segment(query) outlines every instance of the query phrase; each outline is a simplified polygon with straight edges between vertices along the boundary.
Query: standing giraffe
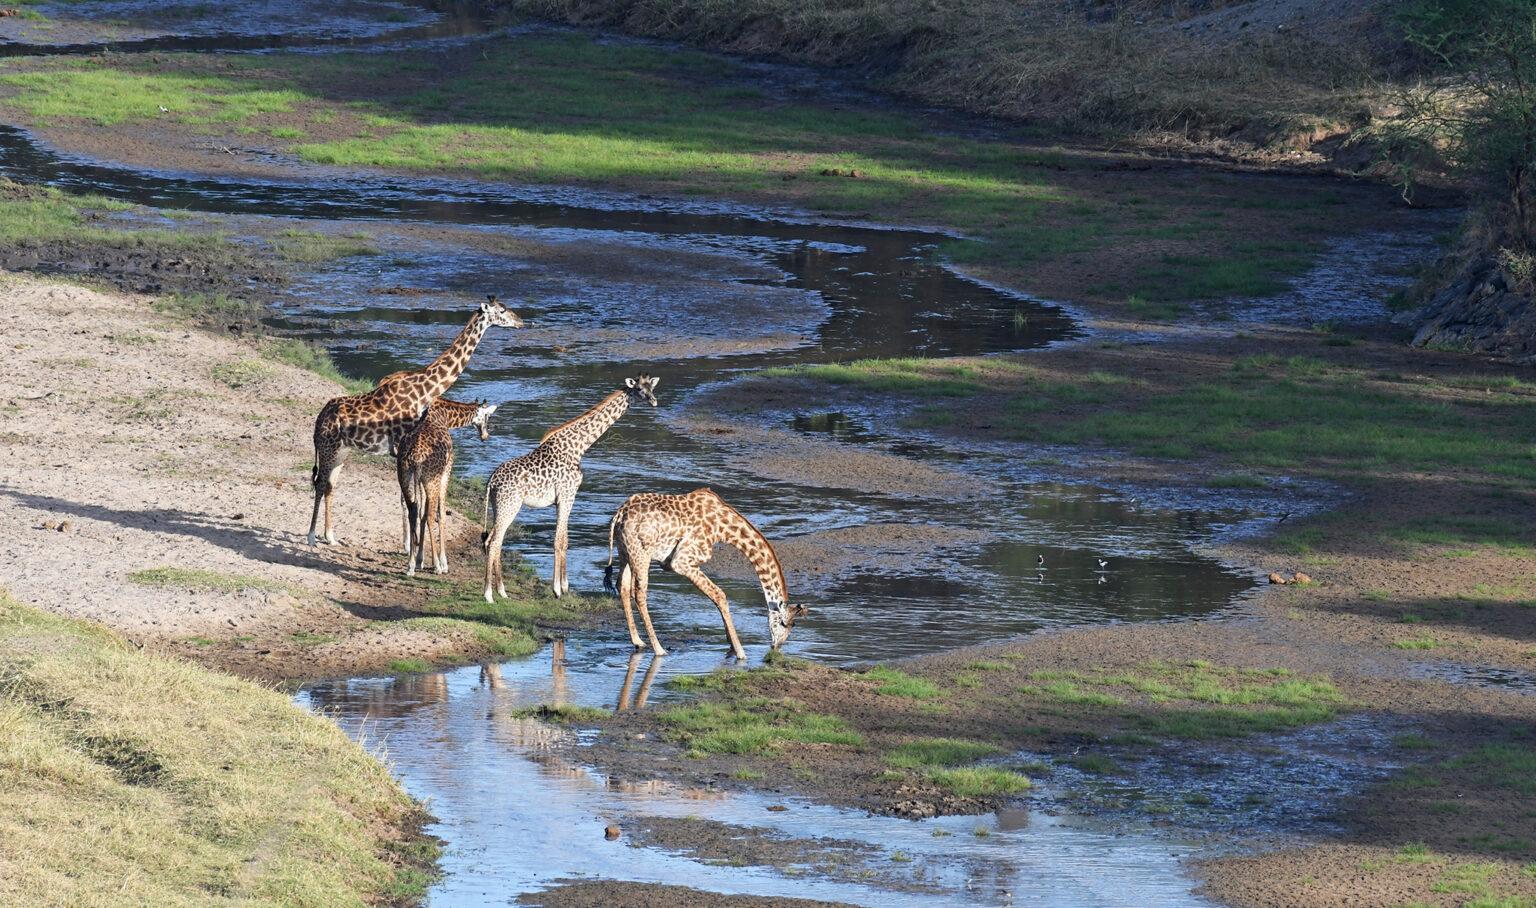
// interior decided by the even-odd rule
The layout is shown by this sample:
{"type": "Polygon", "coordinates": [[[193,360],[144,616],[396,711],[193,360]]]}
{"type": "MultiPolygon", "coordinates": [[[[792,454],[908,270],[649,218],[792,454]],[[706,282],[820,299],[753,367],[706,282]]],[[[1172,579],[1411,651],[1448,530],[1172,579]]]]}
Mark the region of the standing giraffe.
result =
{"type": "Polygon", "coordinates": [[[408,562],[406,575],[414,576],[416,569],[424,564],[424,550],[430,545],[434,550],[434,573],[442,574],[448,571],[446,548],[446,496],[454,458],[451,431],[468,426],[477,428],[482,442],[489,439],[489,420],[498,405],[470,404],[440,399],[431,404],[424,416],[402,440],[397,452],[397,474],[405,512],[408,562]]]}
{"type": "Polygon", "coordinates": [[[315,463],[312,472],[314,504],[307,542],[312,546],[316,544],[316,527],[324,504],[324,541],[333,545],[336,541],[331,520],[331,501],[348,447],[367,453],[392,454],[432,402],[438,399],[457,380],[489,326],[522,328],[522,319],[491,296],[482,304],[454,341],[427,368],[390,374],[370,392],[330,399],[317,417],[314,428],[315,463]]]}
{"type": "Polygon", "coordinates": [[[657,640],[647,608],[648,576],[652,560],[693,582],[719,609],[734,657],[744,661],[745,655],[732,621],[725,594],[700,569],[711,558],[714,545],[725,542],[742,552],[755,570],[768,606],[768,625],[771,646],[776,649],[788,639],[794,622],[810,611],[804,605],[790,605],[782,568],[770,543],[751,523],[710,489],[702,488],[685,495],[645,493],[632,496],[618,509],[610,525],[610,559],[604,582],[606,589],[613,591],[615,536],[620,577],[618,591],[632,642],[636,649],[643,648],[631,609],[631,599],[637,603],[653,652],[659,656],[667,654],[657,640]]]}
{"type": "Polygon", "coordinates": [[[556,504],[557,513],[552,584],[556,598],[569,590],[566,576],[567,522],[583,477],[580,467],[583,454],[638,400],[657,406],[654,390],[660,379],[643,374],[625,379],[624,388],[615,391],[585,413],[547,432],[533,451],[497,466],[488,481],[485,500],[485,537],[486,566],[484,596],[487,603],[494,603],[493,589],[503,597],[507,596],[502,573],[502,545],[505,534],[522,507],[544,508],[556,504]]]}

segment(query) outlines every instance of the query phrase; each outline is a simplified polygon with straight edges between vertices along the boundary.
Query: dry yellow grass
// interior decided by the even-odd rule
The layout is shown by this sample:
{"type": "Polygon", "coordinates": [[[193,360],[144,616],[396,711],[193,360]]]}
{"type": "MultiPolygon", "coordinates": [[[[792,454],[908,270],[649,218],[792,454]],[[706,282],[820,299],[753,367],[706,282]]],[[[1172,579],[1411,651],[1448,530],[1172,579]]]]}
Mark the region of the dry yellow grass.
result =
{"type": "Polygon", "coordinates": [[[424,878],[402,855],[411,849],[400,842],[416,808],[379,763],[332,724],[301,711],[280,693],[176,659],[145,655],[97,625],[63,619],[22,606],[0,591],[0,856],[0,904],[36,906],[207,905],[347,906],[402,901],[421,889],[424,878]]]}

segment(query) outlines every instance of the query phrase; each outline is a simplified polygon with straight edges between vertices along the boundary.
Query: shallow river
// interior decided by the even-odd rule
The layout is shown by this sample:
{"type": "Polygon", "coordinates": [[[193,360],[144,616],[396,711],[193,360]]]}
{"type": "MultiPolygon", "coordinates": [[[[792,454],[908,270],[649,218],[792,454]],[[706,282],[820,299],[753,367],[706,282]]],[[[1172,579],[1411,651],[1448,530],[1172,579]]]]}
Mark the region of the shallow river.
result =
{"type": "MultiPolygon", "coordinates": [[[[572,526],[571,586],[598,594],[609,514],[629,493],[713,487],[782,545],[793,596],[814,609],[789,642],[788,651],[831,664],[912,655],[1080,622],[1191,618],[1224,608],[1253,588],[1255,578],[1195,553],[1195,547],[1253,524],[1294,494],[1285,488],[1205,500],[1048,482],[1044,469],[1008,449],[958,450],[867,414],[805,400],[762,411],[751,436],[700,431],[689,404],[693,393],[765,367],[872,357],[1023,352],[1084,334],[1060,307],[968,280],[937,262],[935,234],[819,224],[790,214],[575,191],[355,174],[249,182],[151,172],[62,158],[19,130],[0,128],[0,173],[164,207],[208,213],[238,235],[301,221],[307,229],[368,232],[381,251],[328,266],[291,289],[276,323],[321,340],[348,371],[370,377],[427,362],[450,340],[483,294],[501,294],[528,320],[528,330],[491,334],[452,394],[501,402],[489,444],[460,438],[457,469],[473,476],[527,450],[548,427],[583,411],[637,370],[661,376],[659,410],[630,413],[592,450],[572,526]],[[833,468],[796,470],[795,457],[833,468]]],[[[672,657],[631,659],[626,640],[598,631],[490,672],[474,667],[421,676],[314,684],[297,698],[370,742],[382,742],[408,790],[429,802],[448,848],[433,905],[496,905],[566,876],[676,883],[723,891],[815,897],[870,904],[1199,905],[1178,865],[1187,846],[1030,810],[914,823],[759,796],[619,784],[547,756],[547,730],[508,718],[513,708],[552,700],[608,706],[644,691],[650,703],[667,700],[666,678],[720,666],[724,647],[714,608],[688,584],[657,573],[652,612],[672,657]],[[685,855],[603,840],[603,825],[644,816],[698,816],[799,837],[829,834],[874,845],[882,868],[869,884],[702,863],[685,855]]],[[[229,48],[356,40],[348,30],[261,42],[259,36],[156,37],[118,49],[229,48]]],[[[736,574],[723,581],[754,662],[762,654],[764,629],[755,589],[736,574]]],[[[548,577],[553,511],[523,511],[514,547],[548,577]]],[[[431,41],[466,29],[413,21],[405,37],[431,41]]],[[[338,499],[343,536],[348,505],[344,478],[338,499]]]]}

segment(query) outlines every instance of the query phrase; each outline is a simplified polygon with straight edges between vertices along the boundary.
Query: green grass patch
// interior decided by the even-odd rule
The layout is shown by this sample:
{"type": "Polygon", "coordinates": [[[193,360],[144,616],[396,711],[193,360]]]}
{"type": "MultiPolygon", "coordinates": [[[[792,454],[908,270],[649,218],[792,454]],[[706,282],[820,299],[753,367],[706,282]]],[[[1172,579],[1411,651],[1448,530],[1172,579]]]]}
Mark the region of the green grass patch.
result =
{"type": "Polygon", "coordinates": [[[758,374],[764,377],[796,377],[842,385],[853,385],[874,391],[893,392],[932,396],[964,397],[980,393],[982,371],[974,365],[913,358],[899,359],[871,359],[832,364],[808,365],[767,369],[758,374]]]}
{"type": "Polygon", "coordinates": [[[291,111],[305,96],[293,90],[270,90],[231,79],[206,76],[190,76],[167,73],[139,73],[103,66],[92,67],[64,65],[43,70],[0,75],[0,84],[11,86],[16,92],[8,101],[42,124],[85,122],[105,127],[165,117],[188,123],[236,123],[260,114],[291,111]],[[170,114],[161,115],[160,106],[170,108],[170,114]]]}
{"type": "Polygon", "coordinates": [[[395,831],[412,823],[417,809],[382,766],[331,722],[297,708],[286,694],[178,659],[148,655],[93,624],[69,621],[27,608],[0,594],[0,853],[26,858],[7,862],[4,900],[19,905],[204,905],[214,900],[256,904],[361,906],[419,899],[424,895],[435,848],[395,842],[395,831]]]}
{"type": "Polygon", "coordinates": [[[129,573],[128,580],[138,585],[157,588],[196,591],[237,592],[245,590],[288,591],[289,587],[284,583],[253,577],[200,569],[189,569],[166,566],[139,570],[129,573]]]}
{"type": "Polygon", "coordinates": [[[282,231],[272,238],[271,245],[280,256],[288,261],[313,264],[344,258],[368,255],[377,255],[379,251],[368,234],[350,234],[342,235],[294,229],[288,229],[282,231]]]}
{"type": "Polygon", "coordinates": [[[1310,358],[1261,356],[1238,359],[1226,381],[1193,383],[1128,401],[1123,407],[1101,407],[1040,418],[1073,401],[1044,383],[1029,395],[1027,415],[1005,410],[998,422],[1011,437],[1046,443],[1104,445],[1148,456],[1180,458],[1217,454],[1242,465],[1282,469],[1310,468],[1346,473],[1388,468],[1406,468],[1431,471],[1458,468],[1511,479],[1536,480],[1536,395],[1507,395],[1474,403],[1441,399],[1417,384],[1383,381],[1363,371],[1310,358]],[[1286,427],[1275,424],[1275,412],[1308,413],[1305,426],[1286,427]]]}
{"type": "Polygon", "coordinates": [[[231,324],[254,325],[259,321],[262,309],[251,301],[232,297],[224,294],[182,293],[174,293],[156,298],[151,307],[156,311],[182,321],[193,322],[221,328],[231,324]]]}
{"type": "Polygon", "coordinates": [[[272,372],[270,367],[256,360],[237,360],[214,364],[209,373],[213,379],[233,389],[248,388],[259,385],[269,378],[272,372]]]}
{"type": "Polygon", "coordinates": [[[806,712],[798,703],[782,699],[746,698],[734,703],[706,702],[666,710],[659,715],[669,729],[669,736],[690,750],[702,753],[752,754],[775,751],[787,744],[800,743],[817,743],[860,746],[864,738],[836,717],[806,712]]]}
{"type": "Polygon", "coordinates": [[[1438,641],[1432,637],[1419,637],[1395,641],[1390,645],[1394,648],[1408,650],[1428,650],[1437,648],[1439,645],[1438,641]]]}
{"type": "Polygon", "coordinates": [[[1200,739],[1231,737],[1295,727],[1330,720],[1346,704],[1338,688],[1325,678],[1300,677],[1283,668],[1255,669],[1223,667],[1200,660],[1146,663],[1130,671],[1104,672],[1041,670],[1029,673],[1032,684],[1021,687],[1020,694],[1061,704],[1119,710],[1140,731],[1158,736],[1200,739]],[[1136,700],[1138,708],[1126,710],[1136,700]]]}
{"type": "Polygon", "coordinates": [[[950,767],[973,762],[979,759],[998,753],[1001,749],[985,742],[948,738],[927,738],[902,743],[888,752],[885,757],[886,762],[893,766],[904,768],[950,767]]]}
{"type": "Polygon", "coordinates": [[[899,670],[885,666],[877,666],[864,673],[865,677],[877,683],[876,692],[883,695],[904,697],[921,700],[937,698],[942,692],[938,685],[931,681],[913,676],[899,670]]]}
{"type": "Polygon", "coordinates": [[[355,394],[365,393],[373,388],[373,383],[366,380],[353,378],[342,373],[327,351],[315,344],[295,338],[272,338],[263,342],[260,348],[261,355],[270,360],[313,372],[343,386],[348,393],[355,394]]]}
{"type": "Polygon", "coordinates": [[[962,768],[935,770],[927,775],[930,781],[955,794],[964,797],[993,797],[1017,794],[1029,789],[1032,784],[1027,775],[1008,769],[995,767],[966,767],[962,768]]]}
{"type": "Polygon", "coordinates": [[[1447,761],[1446,765],[1451,768],[1469,771],[1481,785],[1527,796],[1536,795],[1536,748],[1528,744],[1500,743],[1481,746],[1468,754],[1447,761]]]}
{"type": "Polygon", "coordinates": [[[1123,771],[1119,763],[1107,755],[1089,753],[1073,757],[1067,762],[1082,772],[1094,775],[1104,775],[1117,774],[1123,771]]]}
{"type": "Polygon", "coordinates": [[[512,716],[522,718],[533,718],[557,724],[592,724],[600,721],[611,715],[611,710],[595,707],[570,704],[540,704],[514,711],[512,716]]]}
{"type": "Polygon", "coordinates": [[[432,664],[423,659],[411,657],[392,660],[388,665],[388,671],[394,674],[418,674],[430,672],[434,669],[432,664]]]}

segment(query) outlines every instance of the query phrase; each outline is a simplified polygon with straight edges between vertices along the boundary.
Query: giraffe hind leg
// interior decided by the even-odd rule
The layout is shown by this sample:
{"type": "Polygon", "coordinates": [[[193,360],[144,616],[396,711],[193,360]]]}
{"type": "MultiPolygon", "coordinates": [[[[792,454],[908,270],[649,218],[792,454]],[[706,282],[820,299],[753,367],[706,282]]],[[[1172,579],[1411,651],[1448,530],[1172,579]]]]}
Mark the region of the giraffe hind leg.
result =
{"type": "Polygon", "coordinates": [[[666,650],[660,645],[648,612],[648,572],[637,577],[637,590],[636,601],[652,650],[658,657],[667,655],[666,650]]]}
{"type": "Polygon", "coordinates": [[[626,560],[620,571],[619,590],[619,595],[631,641],[636,650],[642,649],[644,646],[638,634],[632,608],[635,590],[635,573],[632,562],[626,560]]]}

